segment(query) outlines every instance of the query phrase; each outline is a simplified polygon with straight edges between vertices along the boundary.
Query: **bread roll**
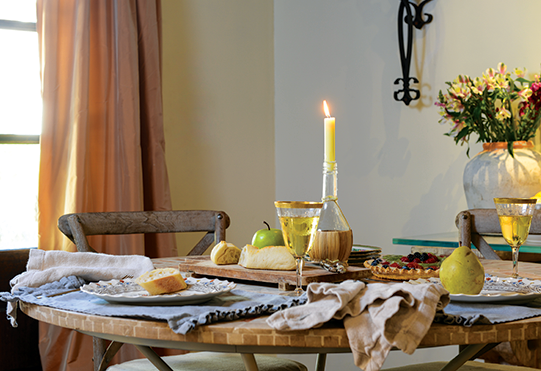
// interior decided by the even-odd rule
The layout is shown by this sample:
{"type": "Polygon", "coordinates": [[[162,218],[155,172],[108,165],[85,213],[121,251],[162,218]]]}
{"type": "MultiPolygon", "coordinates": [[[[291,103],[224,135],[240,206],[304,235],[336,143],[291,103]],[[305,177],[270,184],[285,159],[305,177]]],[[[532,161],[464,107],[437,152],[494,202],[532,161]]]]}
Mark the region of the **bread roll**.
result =
{"type": "Polygon", "coordinates": [[[238,264],[246,268],[256,269],[279,270],[296,270],[296,265],[295,260],[292,255],[285,246],[269,246],[259,249],[251,245],[246,245],[242,250],[238,264]]]}
{"type": "Polygon", "coordinates": [[[176,268],[163,268],[146,272],[135,280],[136,283],[141,286],[152,295],[156,295],[176,292],[185,289],[187,285],[180,273],[176,268]]]}
{"type": "Polygon", "coordinates": [[[218,265],[229,264],[237,264],[241,253],[240,249],[231,243],[226,243],[225,241],[221,241],[220,243],[215,246],[212,250],[210,255],[211,261],[218,265]]]}

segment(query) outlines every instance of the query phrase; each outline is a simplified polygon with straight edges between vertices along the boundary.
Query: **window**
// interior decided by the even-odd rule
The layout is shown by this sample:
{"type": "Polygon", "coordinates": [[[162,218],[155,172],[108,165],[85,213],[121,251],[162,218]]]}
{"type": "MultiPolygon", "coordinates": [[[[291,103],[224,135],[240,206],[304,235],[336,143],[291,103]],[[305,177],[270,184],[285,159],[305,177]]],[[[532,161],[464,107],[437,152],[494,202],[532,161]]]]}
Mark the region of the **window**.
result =
{"type": "Polygon", "coordinates": [[[37,247],[37,198],[39,163],[39,136],[41,131],[42,113],[42,105],[39,68],[38,40],[36,30],[36,0],[0,0],[0,49],[2,53],[0,60],[0,249],[31,247],[37,247]]]}

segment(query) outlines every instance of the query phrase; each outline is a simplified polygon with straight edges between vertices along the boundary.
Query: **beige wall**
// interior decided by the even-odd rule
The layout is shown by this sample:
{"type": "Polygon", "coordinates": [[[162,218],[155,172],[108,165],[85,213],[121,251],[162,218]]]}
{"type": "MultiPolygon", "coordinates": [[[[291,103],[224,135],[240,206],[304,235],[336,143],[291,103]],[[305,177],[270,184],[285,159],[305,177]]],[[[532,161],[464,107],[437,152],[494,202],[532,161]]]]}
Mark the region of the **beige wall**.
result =
{"type": "MultiPolygon", "coordinates": [[[[271,1],[231,0],[225,1],[203,0],[163,0],[163,46],[164,114],[167,161],[174,209],[217,209],[226,211],[231,219],[231,225],[227,232],[227,240],[241,247],[250,242],[254,232],[263,227],[263,220],[267,220],[271,225],[275,223],[274,196],[275,181],[274,158],[274,122],[273,5],[271,1]]],[[[179,251],[182,256],[192,239],[180,236],[179,251]]]]}
{"type": "MultiPolygon", "coordinates": [[[[424,10],[434,16],[433,22],[414,34],[415,44],[411,75],[420,79],[422,98],[408,106],[393,99],[395,78],[401,77],[396,26],[399,1],[395,0],[180,0],[163,0],[164,48],[164,109],[167,157],[174,208],[213,208],[226,210],[233,219],[227,240],[243,247],[265,219],[275,225],[274,199],[319,199],[321,195],[321,167],[323,159],[323,125],[322,100],[327,99],[336,118],[339,202],[353,230],[356,243],[380,246],[387,253],[407,253],[410,246],[393,245],[392,238],[432,233],[454,231],[454,216],[466,206],[462,183],[463,169],[468,160],[465,149],[443,135],[449,128],[438,124],[439,115],[433,104],[440,89],[459,74],[480,75],[487,68],[504,61],[510,68],[525,67],[533,72],[540,72],[541,53],[537,39],[541,32],[541,23],[537,20],[541,5],[539,0],[475,0],[431,1],[424,10]]],[[[411,357],[395,351],[388,357],[385,367],[436,359],[447,359],[456,353],[456,347],[435,350],[419,350],[411,357]]],[[[350,355],[333,355],[328,358],[328,370],[357,370],[350,355]]],[[[300,358],[313,369],[314,356],[300,358]]],[[[472,145],[471,155],[479,151],[480,145],[472,145]]]]}

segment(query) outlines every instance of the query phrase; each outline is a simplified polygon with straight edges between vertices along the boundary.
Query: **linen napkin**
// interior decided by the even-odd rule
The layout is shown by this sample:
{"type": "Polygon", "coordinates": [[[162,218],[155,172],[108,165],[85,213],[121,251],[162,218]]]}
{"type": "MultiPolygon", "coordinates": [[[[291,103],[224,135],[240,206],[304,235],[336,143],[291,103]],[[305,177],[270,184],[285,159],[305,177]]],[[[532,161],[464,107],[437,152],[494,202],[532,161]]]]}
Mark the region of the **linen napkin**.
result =
{"type": "Polygon", "coordinates": [[[362,282],[348,280],[339,284],[323,283],[311,283],[307,289],[307,305],[291,308],[274,314],[266,320],[269,325],[278,330],[290,330],[307,329],[319,326],[331,319],[343,320],[356,366],[366,371],[376,371],[380,370],[391,348],[396,347],[408,354],[413,353],[433,322],[436,310],[444,308],[449,302],[449,293],[443,287],[432,284],[412,285],[407,283],[385,284],[377,283],[366,285],[362,282]]]}
{"type": "MultiPolygon", "coordinates": [[[[137,277],[154,268],[153,264],[150,258],[138,255],[121,256],[86,252],[69,252],[57,250],[47,250],[32,249],[29,254],[26,271],[14,277],[10,282],[11,292],[15,293],[20,287],[37,287],[58,281],[66,277],[75,276],[87,281],[93,281],[117,279],[127,276],[137,277]]],[[[18,301],[9,301],[7,305],[7,316],[13,326],[16,327],[16,312],[18,301]]]]}
{"type": "Polygon", "coordinates": [[[147,257],[138,255],[121,256],[97,253],[83,252],[69,252],[57,250],[45,251],[47,250],[32,249],[30,252],[26,271],[13,278],[10,282],[13,291],[22,286],[31,287],[38,287],[48,283],[57,281],[64,277],[73,276],[77,276],[87,281],[94,281],[116,279],[129,275],[133,277],[137,277],[150,270],[154,269],[151,259],[147,257]]]}

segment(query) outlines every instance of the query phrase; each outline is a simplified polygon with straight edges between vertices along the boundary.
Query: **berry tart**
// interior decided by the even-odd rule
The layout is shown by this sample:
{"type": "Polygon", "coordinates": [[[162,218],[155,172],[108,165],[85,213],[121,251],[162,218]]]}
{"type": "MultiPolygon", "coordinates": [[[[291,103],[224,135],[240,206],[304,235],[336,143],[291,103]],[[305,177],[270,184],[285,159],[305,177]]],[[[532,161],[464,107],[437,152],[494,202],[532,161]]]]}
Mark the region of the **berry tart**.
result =
{"type": "Polygon", "coordinates": [[[422,253],[416,252],[407,256],[397,255],[385,255],[375,259],[368,260],[364,262],[364,266],[371,269],[373,275],[379,278],[394,280],[413,280],[421,278],[439,277],[439,272],[442,261],[446,258],[442,256],[438,257],[430,253],[422,253]]]}

